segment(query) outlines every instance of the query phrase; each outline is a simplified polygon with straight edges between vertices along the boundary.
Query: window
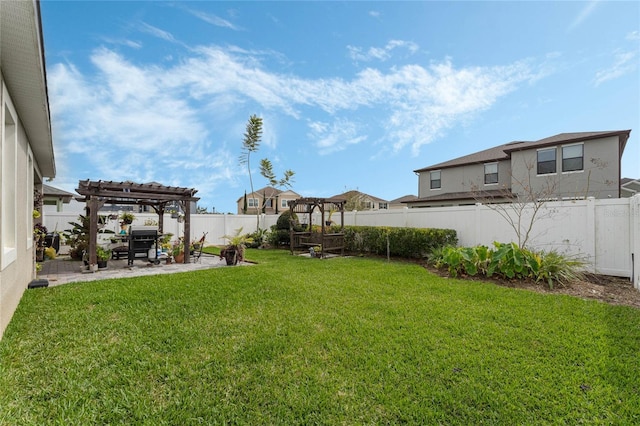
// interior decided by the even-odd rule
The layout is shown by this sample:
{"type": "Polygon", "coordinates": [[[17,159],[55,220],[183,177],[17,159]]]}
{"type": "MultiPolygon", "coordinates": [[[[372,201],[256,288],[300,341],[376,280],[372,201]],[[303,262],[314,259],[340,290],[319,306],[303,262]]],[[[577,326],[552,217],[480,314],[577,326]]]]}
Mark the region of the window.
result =
{"type": "Polygon", "coordinates": [[[272,199],[268,199],[265,204],[265,207],[270,208],[274,207],[273,206],[273,201],[272,199]]]}
{"type": "Polygon", "coordinates": [[[363,201],[364,208],[369,210],[372,209],[372,202],[370,201],[365,201],[364,203],[363,201]]]}
{"type": "Polygon", "coordinates": [[[576,171],[583,170],[583,147],[582,143],[577,145],[562,146],[562,172],[576,171]]]}
{"type": "Polygon", "coordinates": [[[556,173],[556,148],[542,149],[537,151],[537,175],[556,173]]]}
{"type": "MultiPolygon", "coordinates": [[[[31,229],[33,225],[34,196],[34,164],[32,151],[28,147],[27,163],[26,168],[27,166],[27,206],[26,225],[25,229],[31,229]]],[[[31,248],[33,245],[33,232],[27,232],[27,248],[31,248]]]]}
{"type": "Polygon", "coordinates": [[[7,92],[3,89],[4,98],[8,101],[4,106],[4,121],[0,138],[1,190],[0,196],[2,197],[0,216],[0,230],[2,247],[0,248],[1,264],[2,269],[17,259],[16,233],[17,223],[17,192],[16,188],[17,182],[17,146],[18,142],[17,137],[17,120],[15,112],[9,100],[7,92]]]}
{"type": "Polygon", "coordinates": [[[384,203],[379,203],[379,209],[388,209],[388,204],[383,202],[384,203]]]}
{"type": "Polygon", "coordinates": [[[248,201],[248,207],[259,207],[259,203],[257,198],[249,198],[248,201]]]}
{"type": "Polygon", "coordinates": [[[280,202],[280,206],[283,208],[287,208],[289,207],[288,205],[288,201],[290,200],[285,199],[281,199],[280,202]]]}
{"type": "Polygon", "coordinates": [[[484,164],[484,183],[487,184],[497,184],[498,182],[498,165],[499,164],[495,163],[484,164]]]}
{"type": "Polygon", "coordinates": [[[434,171],[430,173],[430,189],[440,189],[441,187],[441,172],[439,171],[434,171]]]}

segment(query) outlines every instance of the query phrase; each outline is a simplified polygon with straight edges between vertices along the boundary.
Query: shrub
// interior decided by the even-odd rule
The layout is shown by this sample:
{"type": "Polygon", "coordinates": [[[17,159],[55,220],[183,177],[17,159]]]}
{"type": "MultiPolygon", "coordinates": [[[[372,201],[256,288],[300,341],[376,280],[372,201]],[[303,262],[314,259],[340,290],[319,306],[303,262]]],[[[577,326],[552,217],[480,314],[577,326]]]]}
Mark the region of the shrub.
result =
{"type": "Polygon", "coordinates": [[[344,230],[345,236],[345,246],[348,251],[366,254],[386,255],[388,248],[389,255],[408,258],[424,258],[436,248],[456,244],[457,239],[455,230],[422,228],[384,227],[358,226],[346,226],[344,230]]]}
{"type": "Polygon", "coordinates": [[[289,231],[290,227],[290,221],[293,220],[294,224],[294,230],[298,223],[298,219],[296,214],[291,212],[290,210],[286,210],[279,216],[276,225],[276,229],[289,231]]]}
{"type": "Polygon", "coordinates": [[[246,235],[247,240],[252,241],[245,245],[249,248],[257,248],[261,247],[264,243],[268,241],[269,231],[265,229],[259,229],[251,233],[246,235]]]}
{"type": "Polygon", "coordinates": [[[580,271],[584,265],[584,263],[576,259],[564,256],[554,251],[540,253],[541,259],[539,270],[536,281],[546,281],[551,289],[555,282],[563,285],[571,281],[579,279],[582,274],[580,271]]]}
{"type": "Polygon", "coordinates": [[[290,234],[289,230],[277,229],[277,225],[272,225],[271,230],[267,236],[267,241],[269,245],[275,248],[285,245],[289,245],[290,241],[290,234]]]}

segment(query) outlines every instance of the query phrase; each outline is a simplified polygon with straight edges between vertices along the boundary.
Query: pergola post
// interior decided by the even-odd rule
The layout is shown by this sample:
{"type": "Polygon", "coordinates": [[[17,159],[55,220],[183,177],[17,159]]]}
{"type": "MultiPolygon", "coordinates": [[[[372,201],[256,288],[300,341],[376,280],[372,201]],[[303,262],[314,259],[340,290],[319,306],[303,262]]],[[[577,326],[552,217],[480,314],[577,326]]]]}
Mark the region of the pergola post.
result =
{"type": "Polygon", "coordinates": [[[190,231],[191,209],[191,202],[184,200],[186,201],[182,201],[183,207],[185,213],[184,238],[183,236],[184,246],[184,250],[185,254],[184,259],[184,263],[186,264],[190,263],[190,231]]]}
{"type": "Polygon", "coordinates": [[[91,269],[92,267],[97,264],[97,232],[98,212],[98,208],[97,197],[93,196],[89,196],[88,202],[89,230],[89,234],[88,261],[91,269]]]}

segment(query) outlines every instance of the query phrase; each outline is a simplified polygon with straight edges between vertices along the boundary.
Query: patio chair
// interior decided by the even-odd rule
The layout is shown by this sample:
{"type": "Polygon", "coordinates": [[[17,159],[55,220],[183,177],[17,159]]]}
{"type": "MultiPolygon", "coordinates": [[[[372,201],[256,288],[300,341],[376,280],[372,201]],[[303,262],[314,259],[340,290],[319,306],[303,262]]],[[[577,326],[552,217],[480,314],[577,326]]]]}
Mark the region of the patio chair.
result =
{"type": "Polygon", "coordinates": [[[205,241],[205,238],[207,234],[207,232],[206,231],[198,242],[198,246],[191,254],[191,259],[192,263],[200,262],[202,254],[205,241]]]}

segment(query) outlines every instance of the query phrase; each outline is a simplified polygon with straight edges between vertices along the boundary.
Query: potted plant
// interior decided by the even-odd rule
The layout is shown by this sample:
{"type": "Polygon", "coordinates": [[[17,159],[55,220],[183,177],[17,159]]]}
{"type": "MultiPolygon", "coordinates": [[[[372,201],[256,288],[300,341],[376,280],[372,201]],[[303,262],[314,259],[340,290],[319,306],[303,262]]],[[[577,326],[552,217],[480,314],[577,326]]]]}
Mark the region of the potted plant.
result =
{"type": "Polygon", "coordinates": [[[120,216],[121,235],[122,234],[126,234],[126,230],[127,226],[132,224],[135,217],[132,212],[122,212],[120,216]]]}
{"type": "Polygon", "coordinates": [[[332,219],[332,215],[338,210],[334,207],[332,207],[329,209],[329,213],[326,222],[325,220],[325,225],[327,226],[331,226],[333,222],[332,219]]]}
{"type": "Polygon", "coordinates": [[[233,236],[222,236],[227,240],[228,244],[220,251],[220,259],[225,258],[227,265],[234,265],[244,260],[244,252],[247,244],[253,243],[253,239],[247,234],[242,234],[243,227],[237,229],[233,236]]]}
{"type": "Polygon", "coordinates": [[[182,237],[180,237],[173,245],[171,249],[171,254],[173,258],[173,260],[177,263],[183,263],[184,261],[184,245],[182,237]]]}
{"type": "Polygon", "coordinates": [[[98,268],[102,269],[107,267],[107,261],[110,259],[111,255],[111,250],[103,248],[104,247],[98,246],[96,248],[96,252],[98,268]]]}

